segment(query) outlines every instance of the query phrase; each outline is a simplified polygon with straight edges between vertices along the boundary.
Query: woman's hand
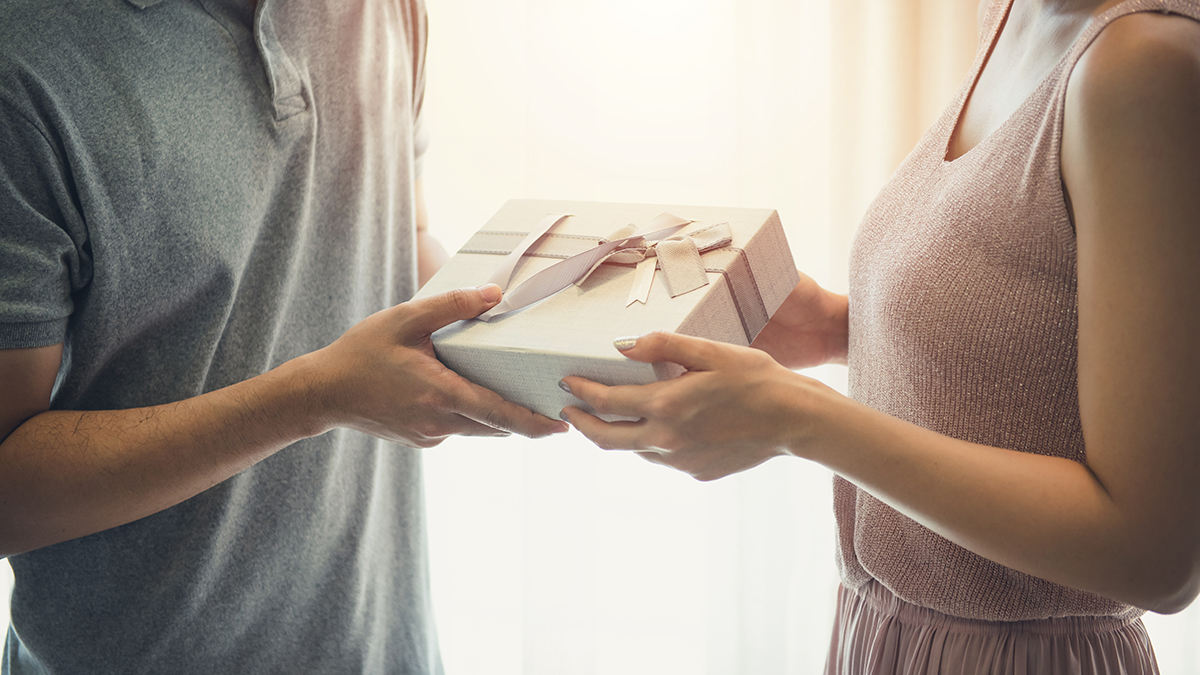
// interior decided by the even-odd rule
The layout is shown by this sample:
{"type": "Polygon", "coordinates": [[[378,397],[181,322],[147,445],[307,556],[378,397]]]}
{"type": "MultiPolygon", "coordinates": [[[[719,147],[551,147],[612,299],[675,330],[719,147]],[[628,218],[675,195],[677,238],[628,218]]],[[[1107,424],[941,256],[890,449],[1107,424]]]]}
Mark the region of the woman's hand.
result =
{"type": "Polygon", "coordinates": [[[606,386],[577,376],[562,380],[572,393],[601,413],[641,419],[635,422],[606,422],[573,406],[563,410],[563,417],[603,449],[633,449],[646,459],[678,469],[700,480],[712,480],[753,467],[777,455],[787,454],[787,449],[801,434],[806,420],[796,412],[824,386],[790,371],[761,351],[658,331],[633,340],[623,339],[615,342],[627,357],[642,362],[674,362],[688,369],[680,378],[639,386],[606,386]]]}
{"type": "Polygon", "coordinates": [[[766,352],[781,364],[790,369],[801,369],[829,363],[845,364],[848,350],[848,297],[833,293],[821,287],[813,279],[800,272],[800,280],[755,340],[751,346],[766,352]]]}

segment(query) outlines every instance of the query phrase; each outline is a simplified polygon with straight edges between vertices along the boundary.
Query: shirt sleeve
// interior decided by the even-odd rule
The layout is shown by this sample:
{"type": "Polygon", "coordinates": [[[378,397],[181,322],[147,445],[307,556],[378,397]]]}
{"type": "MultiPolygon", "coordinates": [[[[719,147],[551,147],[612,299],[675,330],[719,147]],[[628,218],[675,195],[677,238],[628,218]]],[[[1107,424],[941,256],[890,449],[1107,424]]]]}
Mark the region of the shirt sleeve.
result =
{"type": "Polygon", "coordinates": [[[0,99],[0,349],[40,347],[63,342],[76,295],[84,289],[90,279],[90,261],[86,253],[86,233],[63,161],[41,129],[12,105],[0,99]]]}
{"type": "Polygon", "coordinates": [[[419,177],[422,172],[424,155],[429,145],[429,135],[423,118],[423,106],[425,90],[425,70],[428,34],[428,18],[423,0],[412,0],[412,14],[414,18],[411,39],[413,54],[413,141],[414,167],[415,175],[419,177]]]}

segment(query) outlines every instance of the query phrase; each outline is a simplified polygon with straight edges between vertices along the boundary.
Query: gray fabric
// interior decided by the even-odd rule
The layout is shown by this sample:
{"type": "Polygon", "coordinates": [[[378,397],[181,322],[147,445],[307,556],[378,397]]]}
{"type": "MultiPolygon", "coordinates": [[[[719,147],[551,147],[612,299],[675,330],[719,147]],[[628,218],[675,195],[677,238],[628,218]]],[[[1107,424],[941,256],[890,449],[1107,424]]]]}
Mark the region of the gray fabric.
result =
{"type": "MultiPolygon", "coordinates": [[[[240,381],[329,343],[364,316],[408,298],[414,290],[412,183],[423,144],[419,126],[426,19],[420,0],[262,0],[255,18],[249,0],[0,0],[0,349],[65,343],[66,357],[51,403],[55,409],[93,410],[131,408],[179,400],[240,381]]],[[[175,508],[118,528],[10,558],[16,579],[3,673],[438,673],[441,669],[430,613],[418,454],[340,430],[296,445],[175,508]]]]}

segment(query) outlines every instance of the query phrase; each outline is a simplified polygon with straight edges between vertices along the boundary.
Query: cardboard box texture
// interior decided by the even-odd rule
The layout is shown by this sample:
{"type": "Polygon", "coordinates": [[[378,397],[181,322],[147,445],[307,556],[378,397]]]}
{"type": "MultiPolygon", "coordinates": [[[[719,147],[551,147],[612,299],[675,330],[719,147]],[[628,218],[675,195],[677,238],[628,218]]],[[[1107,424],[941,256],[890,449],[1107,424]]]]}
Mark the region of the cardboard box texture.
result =
{"type": "MultiPolygon", "coordinates": [[[[672,283],[691,274],[708,284],[672,297],[660,260],[648,262],[654,278],[645,303],[629,300],[637,264],[611,260],[599,265],[578,285],[571,285],[545,299],[490,319],[462,321],[444,328],[432,335],[437,356],[452,370],[514,402],[555,419],[566,405],[586,406],[556,385],[563,376],[578,375],[606,384],[643,384],[680,375],[683,369],[673,364],[646,364],[626,359],[613,345],[613,339],[661,330],[748,346],[799,280],[778,215],[773,210],[755,209],[537,200],[513,200],[504,205],[417,294],[417,298],[486,283],[507,257],[550,214],[568,214],[519,257],[506,289],[506,300],[530,277],[572,256],[590,250],[623,226],[641,227],[668,213],[690,221],[670,237],[677,241],[692,233],[713,247],[695,257],[694,270],[673,271],[672,283]],[[715,241],[718,231],[729,237],[715,241]]],[[[614,259],[638,257],[636,250],[614,259]]],[[[539,279],[564,269],[562,265],[539,279]]]]}

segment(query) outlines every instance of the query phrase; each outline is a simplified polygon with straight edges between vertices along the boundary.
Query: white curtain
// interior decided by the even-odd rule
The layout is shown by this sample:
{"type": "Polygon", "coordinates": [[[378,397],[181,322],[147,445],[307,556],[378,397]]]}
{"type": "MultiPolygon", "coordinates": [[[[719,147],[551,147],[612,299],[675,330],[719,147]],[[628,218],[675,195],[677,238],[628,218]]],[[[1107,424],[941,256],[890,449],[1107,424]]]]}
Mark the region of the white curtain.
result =
{"type": "MultiPolygon", "coordinates": [[[[508,198],[559,198],[776,208],[781,213],[798,266],[828,287],[844,291],[849,240],[867,203],[955,91],[974,56],[975,2],[965,0],[427,0],[431,17],[427,110],[433,140],[424,179],[436,233],[452,252],[508,198]]],[[[806,462],[778,459],[740,475],[705,485],[623,453],[605,453],[574,434],[544,442],[452,440],[426,454],[435,601],[448,675],[683,675],[817,673],[824,661],[836,585],[828,472],[806,462]]],[[[1164,673],[1199,673],[1200,608],[1175,617],[1147,617],[1164,673]]],[[[844,369],[829,367],[809,373],[844,388],[844,369]]],[[[10,587],[7,565],[0,563],[0,599],[10,587]]],[[[0,605],[0,630],[7,624],[7,603],[0,605]]]]}

